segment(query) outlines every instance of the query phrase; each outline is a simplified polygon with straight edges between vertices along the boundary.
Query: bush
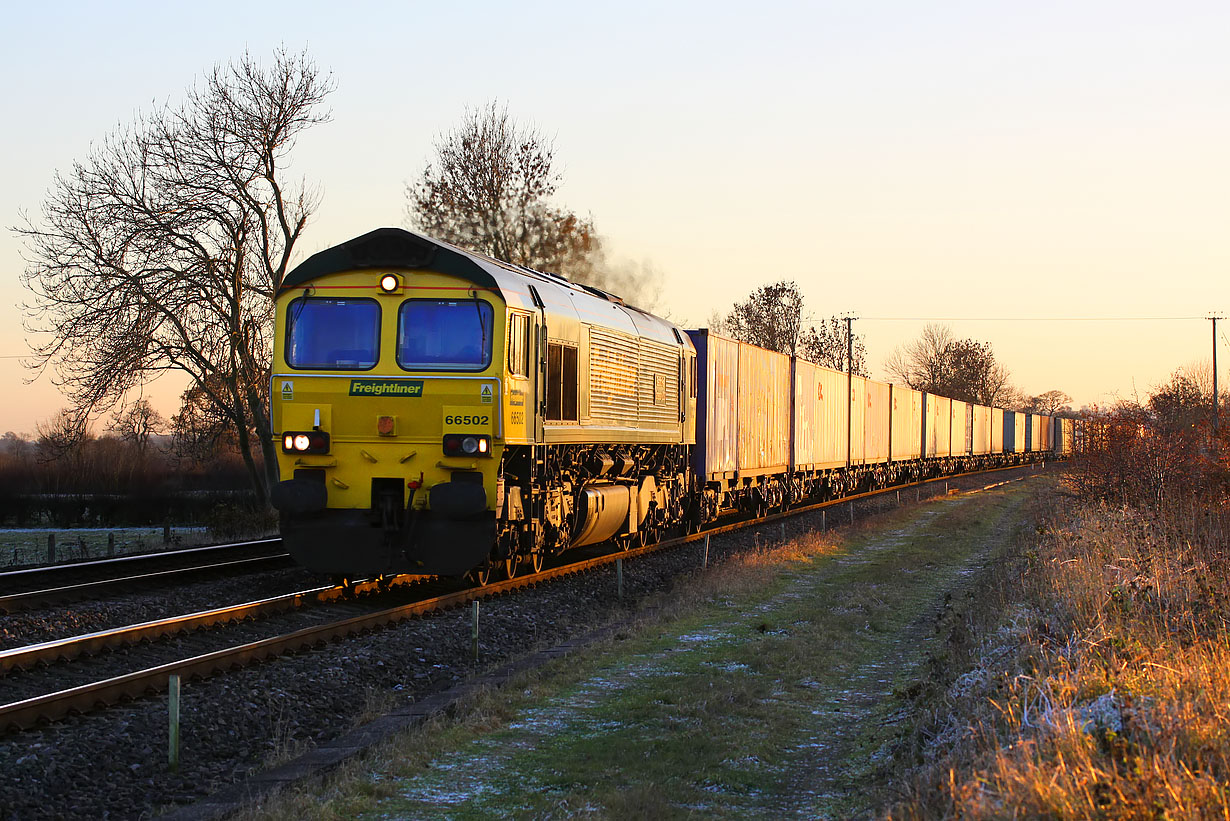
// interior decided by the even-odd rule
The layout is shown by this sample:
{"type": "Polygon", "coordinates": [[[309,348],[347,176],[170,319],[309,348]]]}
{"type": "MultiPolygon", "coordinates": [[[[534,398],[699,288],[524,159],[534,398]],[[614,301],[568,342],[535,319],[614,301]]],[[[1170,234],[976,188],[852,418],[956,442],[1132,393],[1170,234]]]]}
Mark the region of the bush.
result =
{"type": "Polygon", "coordinates": [[[276,536],[278,532],[278,513],[271,508],[259,507],[254,504],[230,503],[219,503],[209,510],[204,522],[211,539],[221,542],[236,541],[276,536]]]}

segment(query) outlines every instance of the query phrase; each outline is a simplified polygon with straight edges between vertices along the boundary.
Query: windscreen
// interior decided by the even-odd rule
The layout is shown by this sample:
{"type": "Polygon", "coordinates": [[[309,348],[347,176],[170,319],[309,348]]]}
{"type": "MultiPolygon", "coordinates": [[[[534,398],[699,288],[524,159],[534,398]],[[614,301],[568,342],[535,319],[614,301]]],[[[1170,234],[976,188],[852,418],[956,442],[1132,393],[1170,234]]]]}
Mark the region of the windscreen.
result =
{"type": "Polygon", "coordinates": [[[398,362],[405,370],[484,370],[491,361],[493,310],[489,303],[478,300],[432,300],[422,299],[403,302],[399,315],[398,362]]]}
{"type": "Polygon", "coordinates": [[[375,300],[302,297],[294,300],[288,305],[286,358],[289,366],[298,368],[353,370],[367,370],[375,366],[379,357],[380,308],[375,300]]]}

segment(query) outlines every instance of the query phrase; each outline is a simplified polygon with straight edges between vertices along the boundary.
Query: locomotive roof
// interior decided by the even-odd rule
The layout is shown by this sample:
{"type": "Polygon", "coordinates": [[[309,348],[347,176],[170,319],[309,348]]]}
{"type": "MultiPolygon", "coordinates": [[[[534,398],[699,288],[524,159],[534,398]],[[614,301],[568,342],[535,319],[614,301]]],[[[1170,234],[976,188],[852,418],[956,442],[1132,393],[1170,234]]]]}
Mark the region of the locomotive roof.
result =
{"type": "Polygon", "coordinates": [[[479,253],[463,250],[445,242],[397,228],[386,227],[378,229],[313,255],[288,273],[279,287],[279,292],[328,274],[364,268],[406,268],[432,271],[462,278],[482,287],[500,288],[492,269],[542,279],[557,285],[581,290],[609,301],[624,304],[620,297],[590,286],[571,282],[563,277],[504,262],[479,253]]]}
{"type": "Polygon", "coordinates": [[[529,305],[531,299],[547,301],[544,310],[556,315],[566,303],[568,312],[582,311],[600,324],[610,324],[643,336],[690,345],[685,334],[675,331],[673,323],[625,303],[620,297],[587,285],[572,282],[560,276],[504,262],[482,254],[460,249],[445,242],[397,228],[384,227],[314,254],[286,275],[278,289],[281,293],[327,275],[360,269],[398,268],[431,271],[461,278],[483,288],[489,288],[529,305]]]}

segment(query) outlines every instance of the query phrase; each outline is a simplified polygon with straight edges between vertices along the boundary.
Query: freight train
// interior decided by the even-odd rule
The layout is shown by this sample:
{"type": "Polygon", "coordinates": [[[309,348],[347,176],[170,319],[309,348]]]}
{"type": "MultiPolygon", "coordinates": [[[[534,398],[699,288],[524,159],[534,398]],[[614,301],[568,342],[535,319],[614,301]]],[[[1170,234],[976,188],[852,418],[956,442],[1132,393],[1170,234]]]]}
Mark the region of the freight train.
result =
{"type": "Polygon", "coordinates": [[[569,548],[612,540],[625,547],[653,542],[669,532],[692,531],[735,510],[753,515],[935,475],[1065,455],[1072,449],[1072,421],[975,405],[856,376],[701,330],[686,330],[595,288],[467,251],[399,229],[384,227],[314,255],[286,275],[277,292],[271,419],[283,478],[272,490],[285,545],[295,560],[315,572],[344,579],[404,573],[511,577],[569,548]]]}

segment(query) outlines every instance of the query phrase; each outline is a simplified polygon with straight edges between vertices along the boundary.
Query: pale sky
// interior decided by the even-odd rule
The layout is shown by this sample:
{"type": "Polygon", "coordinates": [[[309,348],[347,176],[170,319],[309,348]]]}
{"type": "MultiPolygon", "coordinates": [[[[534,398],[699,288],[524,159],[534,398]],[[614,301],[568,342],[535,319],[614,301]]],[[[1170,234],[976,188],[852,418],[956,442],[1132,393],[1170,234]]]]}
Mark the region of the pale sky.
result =
{"type": "MultiPolygon", "coordinates": [[[[1211,356],[1210,312],[1230,311],[1225,285],[1230,266],[1230,4],[1223,2],[807,2],[465,3],[207,3],[3,2],[6,42],[0,57],[5,89],[0,226],[15,226],[23,209],[35,217],[55,172],[87,156],[91,145],[157,101],[176,100],[211,66],[242,54],[305,49],[336,79],[331,122],[308,132],[295,151],[293,171],[318,187],[322,200],[299,257],[404,219],[404,184],[423,169],[435,134],[456,124],[464,109],[498,98],[515,118],[552,135],[565,178],[559,202],[592,218],[618,256],[650,265],[663,277],[659,309],[691,328],[768,282],[797,280],[811,316],[855,312],[875,377],[896,345],[917,336],[926,320],[946,319],[957,337],[987,341],[1027,394],[1063,389],[1080,405],[1145,394],[1179,366],[1211,356]],[[1052,321],[1062,317],[1105,319],[1197,317],[1146,321],[1052,321]]],[[[66,403],[46,376],[25,385],[21,242],[6,229],[0,243],[0,431],[27,432],[66,403]]],[[[182,382],[163,381],[146,389],[164,415],[173,414],[182,382]]],[[[1230,345],[1218,353],[1223,385],[1230,385],[1230,345]]]]}

